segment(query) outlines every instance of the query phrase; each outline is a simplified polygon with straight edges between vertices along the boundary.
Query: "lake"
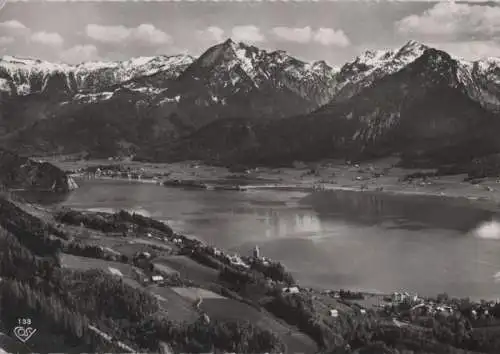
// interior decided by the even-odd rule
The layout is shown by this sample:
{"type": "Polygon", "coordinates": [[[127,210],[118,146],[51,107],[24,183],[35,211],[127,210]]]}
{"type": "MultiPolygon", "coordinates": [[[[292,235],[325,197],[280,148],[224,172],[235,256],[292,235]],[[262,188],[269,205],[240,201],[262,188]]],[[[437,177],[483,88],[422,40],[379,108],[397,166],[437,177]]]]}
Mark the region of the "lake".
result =
{"type": "Polygon", "coordinates": [[[256,244],[263,255],[282,262],[294,275],[301,285],[336,289],[340,288],[387,292],[406,290],[432,296],[444,291],[454,296],[493,299],[500,298],[500,224],[495,221],[497,215],[493,210],[467,200],[417,196],[400,196],[380,193],[336,191],[311,193],[267,190],[255,190],[246,192],[193,190],[163,187],[158,185],[108,180],[85,180],[79,182],[80,188],[61,198],[53,198],[44,202],[75,208],[106,211],[127,209],[168,222],[177,232],[197,237],[220,248],[248,255],[256,244]]]}

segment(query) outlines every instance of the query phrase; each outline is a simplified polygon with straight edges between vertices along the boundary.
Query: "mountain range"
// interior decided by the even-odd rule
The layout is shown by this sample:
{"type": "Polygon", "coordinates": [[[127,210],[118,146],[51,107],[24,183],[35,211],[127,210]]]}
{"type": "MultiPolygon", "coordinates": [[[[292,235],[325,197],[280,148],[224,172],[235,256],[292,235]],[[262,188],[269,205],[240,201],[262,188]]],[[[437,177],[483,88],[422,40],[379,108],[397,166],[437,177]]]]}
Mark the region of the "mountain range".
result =
{"type": "Polygon", "coordinates": [[[210,48],[197,58],[185,55],[136,58],[122,62],[89,62],[74,66],[5,56],[0,59],[0,144],[26,154],[60,154],[84,152],[91,156],[98,157],[135,154],[137,158],[162,161],[197,159],[218,163],[287,164],[296,160],[316,160],[326,158],[360,159],[398,154],[408,163],[432,166],[465,161],[500,152],[495,132],[500,123],[500,59],[492,58],[473,62],[455,58],[443,51],[412,41],[395,50],[367,51],[341,67],[333,67],[322,61],[308,63],[295,58],[282,51],[268,51],[229,40],[210,48]]]}

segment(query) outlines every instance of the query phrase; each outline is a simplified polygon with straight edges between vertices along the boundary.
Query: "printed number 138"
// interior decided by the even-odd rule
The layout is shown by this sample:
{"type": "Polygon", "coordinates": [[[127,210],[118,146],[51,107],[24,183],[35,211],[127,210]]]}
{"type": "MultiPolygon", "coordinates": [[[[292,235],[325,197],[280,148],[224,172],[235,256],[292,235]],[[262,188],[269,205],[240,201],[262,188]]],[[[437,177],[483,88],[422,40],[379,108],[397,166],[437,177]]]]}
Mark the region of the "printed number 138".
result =
{"type": "Polygon", "coordinates": [[[18,324],[21,325],[31,325],[31,319],[27,318],[18,318],[18,324]]]}

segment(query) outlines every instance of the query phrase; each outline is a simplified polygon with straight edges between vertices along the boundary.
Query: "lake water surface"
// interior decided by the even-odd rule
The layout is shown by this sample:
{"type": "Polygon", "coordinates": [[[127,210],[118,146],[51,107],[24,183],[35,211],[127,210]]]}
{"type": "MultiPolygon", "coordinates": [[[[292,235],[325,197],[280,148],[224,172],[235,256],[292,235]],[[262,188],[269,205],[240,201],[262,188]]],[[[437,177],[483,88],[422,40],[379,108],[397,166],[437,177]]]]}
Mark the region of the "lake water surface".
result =
{"type": "Polygon", "coordinates": [[[300,192],[257,190],[244,192],[226,191],[186,190],[155,185],[105,180],[89,180],[79,182],[81,187],[60,200],[53,199],[47,202],[74,208],[109,211],[123,209],[132,210],[167,222],[178,232],[194,236],[226,250],[248,254],[255,245],[259,246],[263,255],[283,262],[292,272],[301,285],[325,288],[346,288],[388,292],[400,290],[416,291],[422,294],[434,295],[445,291],[454,296],[468,296],[474,298],[500,298],[500,224],[495,221],[496,213],[466,200],[353,192],[318,192],[311,194],[300,192]]]}

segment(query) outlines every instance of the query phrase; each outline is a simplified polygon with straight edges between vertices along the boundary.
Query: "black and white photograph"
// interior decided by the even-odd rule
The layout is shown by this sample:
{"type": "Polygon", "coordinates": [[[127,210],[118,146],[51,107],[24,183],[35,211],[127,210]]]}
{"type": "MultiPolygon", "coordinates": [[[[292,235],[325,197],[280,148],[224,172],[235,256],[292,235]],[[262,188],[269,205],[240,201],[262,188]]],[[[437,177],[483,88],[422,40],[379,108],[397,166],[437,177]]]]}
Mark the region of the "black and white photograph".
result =
{"type": "Polygon", "coordinates": [[[500,354],[500,1],[281,0],[0,0],[0,354],[58,353],[269,354],[500,354]]]}

